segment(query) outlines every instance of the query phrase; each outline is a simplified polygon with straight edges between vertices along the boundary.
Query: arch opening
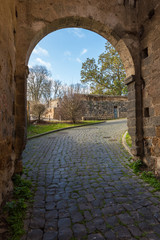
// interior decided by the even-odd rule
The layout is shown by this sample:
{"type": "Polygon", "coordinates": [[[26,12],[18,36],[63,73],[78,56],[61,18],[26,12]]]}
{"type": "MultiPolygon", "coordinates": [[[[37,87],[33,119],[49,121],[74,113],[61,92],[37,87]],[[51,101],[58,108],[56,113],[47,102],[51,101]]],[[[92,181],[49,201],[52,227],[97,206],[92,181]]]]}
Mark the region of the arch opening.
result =
{"type": "MultiPolygon", "coordinates": [[[[97,116],[99,120],[110,119],[126,117],[126,112],[125,114],[126,109],[125,102],[128,99],[125,97],[123,97],[124,95],[121,97],[106,98],[101,96],[83,96],[83,99],[90,99],[91,103],[94,99],[95,104],[98,102],[108,102],[112,103],[110,107],[106,105],[106,110],[107,108],[109,110],[105,112],[101,106],[101,117],[94,113],[94,110],[91,114],[91,111],[87,111],[89,115],[90,116],[85,116],[88,114],[84,114],[86,115],[81,117],[84,119],[88,119],[89,121],[89,118],[95,119],[96,115],[97,116]],[[114,106],[111,106],[114,101],[114,104],[118,104],[119,114],[117,112],[117,116],[115,116],[114,111],[114,106]],[[109,108],[112,108],[110,112],[109,108]],[[117,102],[120,101],[120,103],[117,102]]],[[[43,38],[40,40],[44,39],[41,46],[41,42],[39,41],[40,46],[39,44],[35,45],[38,46],[37,50],[34,47],[33,53],[37,51],[38,51],[38,48],[45,48],[45,50],[48,50],[50,56],[51,55],[55,54],[55,56],[59,53],[54,51],[52,52],[47,49],[47,47],[51,41],[52,38],[56,38],[56,30],[55,32],[54,30],[54,35],[52,35],[48,38],[49,40],[46,39],[46,47],[45,44],[45,39],[43,38]]],[[[47,108],[47,110],[49,113],[44,115],[46,118],[51,119],[49,120],[54,119],[55,111],[57,111],[57,107],[55,110],[47,108]]],[[[88,31],[90,32],[89,39],[89,41],[92,41],[92,37],[91,32],[93,33],[93,38],[94,40],[94,35],[99,35],[92,31],[88,31]]],[[[67,47],[68,41],[67,37],[68,32],[64,31],[63,35],[67,34],[66,35],[66,49],[68,49],[68,45],[67,47]]],[[[64,28],[63,28],[57,35],[59,36],[59,40],[63,37],[61,33],[63,32],[64,28]]],[[[63,40],[63,41],[59,43],[60,48],[63,48],[63,45],[65,45],[65,40],[63,40]]],[[[102,93],[100,91],[95,93],[91,92],[89,93],[95,94],[106,94],[105,91],[102,93]]],[[[61,71],[62,73],[63,65],[62,56],[60,57],[62,62],[61,71]]],[[[101,50],[97,56],[101,54],[106,50],[101,50]]],[[[71,32],[73,28],[65,28],[66,29],[71,32]]],[[[56,47],[54,46],[55,42],[56,42],[57,45],[57,41],[55,41],[53,41],[53,49],[56,47]]],[[[70,66],[70,73],[74,67],[73,65],[72,68],[70,66]]],[[[122,94],[118,92],[118,90],[116,95],[120,95],[122,94]]],[[[103,36],[104,41],[104,45],[106,44],[105,40],[106,40],[103,36]]],[[[56,61],[59,61],[55,59],[53,66],[54,66],[56,61]]],[[[49,102],[48,106],[53,104],[49,102]]],[[[60,117],[56,118],[57,120],[62,118],[60,117]]],[[[78,46],[74,47],[78,49],[78,46]]],[[[65,46],[63,50],[64,52],[65,50],[65,46]]],[[[65,66],[64,70],[66,74],[65,66]]],[[[124,78],[125,73],[122,77],[124,78]]],[[[96,42],[95,45],[95,49],[96,48],[96,42]]],[[[112,45],[107,45],[108,47],[112,45]]],[[[52,61],[50,57],[50,62],[52,61]]],[[[98,40],[97,44],[99,44],[98,40]]],[[[75,42],[76,46],[77,42],[75,42]]],[[[57,46],[56,48],[58,48],[58,44],[57,46]]],[[[52,48],[50,45],[50,49],[52,48]]],[[[71,51],[72,53],[72,49],[70,49],[71,51]]],[[[124,85],[123,83],[123,87],[124,89],[124,85]]],[[[86,46],[88,49],[89,47],[86,46]]],[[[121,93],[124,94],[124,93],[125,92],[121,93]]],[[[115,93],[112,94],[115,95],[115,93]]],[[[94,47],[92,50],[93,51],[94,47]]],[[[79,70],[80,72],[80,67],[79,70]]],[[[63,79],[62,82],[63,84],[63,79]]],[[[81,93],[82,95],[82,90],[81,93]]],[[[97,107],[98,109],[98,104],[97,107]]]]}
{"type": "MultiPolygon", "coordinates": [[[[57,30],[65,28],[71,28],[71,27],[87,29],[96,33],[103,37],[110,42],[119,54],[124,65],[126,73],[127,78],[133,78],[132,76],[136,75],[137,69],[137,54],[135,54],[137,45],[132,46],[136,40],[134,42],[133,35],[132,37],[128,34],[122,34],[118,33],[106,24],[104,24],[89,17],[81,17],[69,16],[71,17],[60,18],[55,20],[50,23],[46,23],[45,21],[41,21],[33,22],[31,27],[30,34],[25,42],[22,53],[20,47],[17,53],[17,59],[16,78],[17,83],[16,95],[24,100],[16,105],[16,131],[20,131],[16,139],[16,158],[19,159],[21,158],[21,154],[26,142],[26,108],[26,81],[28,73],[28,61],[31,54],[34,48],[40,40],[50,33],[57,30]],[[21,112],[21,116],[19,116],[19,112],[21,112]]],[[[130,112],[131,117],[133,121],[127,125],[133,129],[136,129],[136,115],[135,111],[136,103],[135,86],[134,88],[134,92],[132,92],[132,99],[131,99],[133,107],[130,112]]],[[[136,145],[139,143],[137,139],[137,134],[135,130],[131,131],[133,143],[135,147],[135,155],[139,154],[138,153],[136,145]]]]}
{"type": "Polygon", "coordinates": [[[124,65],[126,72],[126,76],[128,77],[132,75],[135,75],[135,70],[134,61],[131,54],[129,47],[128,45],[127,47],[127,39],[124,39],[119,36],[115,31],[111,30],[108,26],[89,18],[75,17],[69,17],[67,18],[63,18],[56,20],[51,23],[41,27],[41,23],[35,23],[33,26],[35,33],[28,46],[28,47],[25,58],[25,65],[27,66],[31,54],[33,50],[40,40],[42,40],[45,36],[54,31],[66,28],[81,28],[92,31],[98,34],[103,37],[112,44],[115,49],[116,49],[120,56],[124,65]],[[38,29],[41,28],[40,30],[38,29]]]}

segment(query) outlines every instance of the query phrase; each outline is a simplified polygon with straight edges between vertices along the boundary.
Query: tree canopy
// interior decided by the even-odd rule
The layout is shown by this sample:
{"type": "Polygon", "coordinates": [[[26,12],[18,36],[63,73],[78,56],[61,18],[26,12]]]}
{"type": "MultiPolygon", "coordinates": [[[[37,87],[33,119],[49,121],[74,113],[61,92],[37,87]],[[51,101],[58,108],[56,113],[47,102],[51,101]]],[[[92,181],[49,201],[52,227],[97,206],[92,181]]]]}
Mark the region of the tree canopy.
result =
{"type": "Polygon", "coordinates": [[[112,45],[108,42],[107,42],[105,46],[105,52],[100,55],[98,59],[98,63],[95,62],[97,61],[93,58],[87,58],[85,62],[83,64],[82,62],[81,77],[81,82],[90,84],[91,92],[94,94],[118,95],[123,95],[127,93],[127,89],[124,83],[125,76],[126,76],[124,67],[122,62],[118,53],[112,45]]]}

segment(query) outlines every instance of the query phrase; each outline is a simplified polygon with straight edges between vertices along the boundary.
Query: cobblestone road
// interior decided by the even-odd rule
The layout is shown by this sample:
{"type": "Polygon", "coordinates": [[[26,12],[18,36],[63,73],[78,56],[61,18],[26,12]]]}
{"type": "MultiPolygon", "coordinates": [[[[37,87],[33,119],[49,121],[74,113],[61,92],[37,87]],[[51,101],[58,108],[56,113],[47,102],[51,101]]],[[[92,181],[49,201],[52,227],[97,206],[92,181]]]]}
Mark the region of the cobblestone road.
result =
{"type": "Polygon", "coordinates": [[[35,139],[29,141],[23,155],[24,164],[29,170],[27,174],[27,178],[32,180],[34,184],[37,184],[37,189],[34,200],[33,209],[28,213],[25,225],[27,233],[22,239],[33,240],[69,240],[80,239],[97,240],[106,239],[110,240],[119,239],[126,240],[124,239],[160,240],[160,208],[159,193],[151,193],[152,188],[147,185],[143,181],[133,174],[131,170],[125,167],[127,163],[129,156],[124,150],[119,141],[120,137],[126,128],[126,120],[119,120],[91,126],[67,130],[51,134],[35,139]]]}

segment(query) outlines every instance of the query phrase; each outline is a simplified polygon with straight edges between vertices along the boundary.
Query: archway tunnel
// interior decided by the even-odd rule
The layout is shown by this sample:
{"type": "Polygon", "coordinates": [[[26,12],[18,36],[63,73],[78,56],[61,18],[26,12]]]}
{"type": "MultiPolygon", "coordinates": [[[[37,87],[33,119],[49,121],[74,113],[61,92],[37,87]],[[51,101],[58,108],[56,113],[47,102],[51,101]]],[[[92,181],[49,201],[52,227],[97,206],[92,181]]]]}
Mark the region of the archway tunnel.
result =
{"type": "Polygon", "coordinates": [[[1,191],[0,203],[4,199],[8,192],[12,187],[11,175],[15,172],[19,172],[22,170],[21,159],[21,155],[26,143],[26,80],[28,73],[28,59],[33,49],[40,40],[49,33],[61,28],[72,27],[81,27],[96,32],[105,38],[116,48],[120,55],[125,67],[127,76],[126,83],[128,87],[129,110],[128,111],[128,124],[129,130],[133,143],[133,152],[135,156],[139,156],[159,175],[159,87],[159,34],[160,30],[159,21],[159,13],[160,9],[158,1],[140,1],[120,1],[115,0],[111,2],[97,1],[69,1],[55,1],[54,3],[49,0],[39,2],[39,4],[31,0],[30,3],[18,0],[12,1],[7,0],[2,4],[1,13],[1,26],[2,35],[0,51],[1,51],[0,68],[0,89],[1,93],[0,98],[1,113],[0,118],[0,148],[1,152],[0,165],[1,177],[0,181],[1,191]]]}
{"type": "MultiPolygon", "coordinates": [[[[48,25],[40,31],[34,36],[31,42],[28,42],[28,48],[26,48],[26,55],[24,54],[23,56],[24,60],[25,60],[23,68],[18,68],[20,71],[23,69],[23,76],[25,76],[29,57],[33,49],[39,41],[49,33],[61,28],[68,27],[77,27],[77,21],[78,23],[78,27],[80,27],[91,30],[97,33],[98,33],[106,39],[110,41],[112,45],[116,48],[119,53],[124,64],[126,71],[127,79],[127,85],[129,81],[130,82],[134,83],[135,70],[136,72],[135,67],[132,56],[129,49],[125,43],[123,39],[117,37],[115,33],[109,33],[112,31],[107,28],[101,24],[88,18],[85,19],[80,17],[77,18],[73,17],[68,17],[70,18],[65,18],[57,20],[48,25]],[[25,59],[24,56],[26,56],[27,57],[25,59]]],[[[133,92],[133,85],[131,89],[132,95],[132,97],[129,96],[130,101],[132,101],[132,107],[131,112],[135,112],[136,97],[133,92]]],[[[25,129],[26,123],[25,112],[26,110],[25,103],[20,102],[23,104],[24,110],[24,118],[23,123],[25,129]]],[[[133,144],[134,145],[136,150],[137,141],[136,136],[132,134],[133,138],[133,144]]],[[[23,77],[23,83],[25,87],[26,85],[26,80],[24,83],[24,79],[23,77]]],[[[137,127],[135,126],[137,125],[133,126],[133,121],[132,123],[132,129],[137,127]]],[[[17,88],[17,93],[20,92],[17,88]]],[[[23,99],[24,98],[24,94],[22,94],[23,99]]],[[[22,78],[20,78],[21,80],[22,82],[22,78]]],[[[20,147],[19,143],[18,146],[20,147]]],[[[22,65],[22,60],[21,63],[22,65]]],[[[27,72],[28,74],[28,69],[27,72]]],[[[130,95],[130,90],[129,93],[130,95]]],[[[17,110],[18,112],[18,107],[17,110]]],[[[134,153],[137,154],[139,153],[134,153]]]]}

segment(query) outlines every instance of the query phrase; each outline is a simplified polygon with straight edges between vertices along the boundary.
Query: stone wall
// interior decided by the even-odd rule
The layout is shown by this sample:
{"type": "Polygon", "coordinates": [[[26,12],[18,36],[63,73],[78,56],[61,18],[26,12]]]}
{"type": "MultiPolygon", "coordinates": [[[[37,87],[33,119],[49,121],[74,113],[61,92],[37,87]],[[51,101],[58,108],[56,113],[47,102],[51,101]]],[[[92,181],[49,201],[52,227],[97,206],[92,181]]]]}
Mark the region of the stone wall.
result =
{"type": "Polygon", "coordinates": [[[15,1],[6,0],[0,3],[0,204],[7,194],[12,188],[11,178],[14,172],[15,154],[14,150],[15,148],[15,86],[15,82],[14,78],[15,70],[15,41],[14,37],[16,30],[16,26],[15,1]]]}
{"type": "MultiPolygon", "coordinates": [[[[119,96],[108,96],[102,95],[82,94],[78,94],[79,97],[82,101],[82,105],[84,106],[82,118],[85,120],[102,120],[118,118],[126,118],[127,116],[127,109],[128,99],[127,97],[119,96]],[[115,116],[116,114],[117,112],[117,117],[115,116]]],[[[60,99],[56,99],[58,100],[53,100],[49,103],[50,107],[46,109],[46,111],[43,117],[49,119],[63,120],[60,115],[60,113],[58,105],[60,105],[60,99]]]]}
{"type": "Polygon", "coordinates": [[[101,95],[103,96],[97,95],[82,95],[82,100],[84,103],[85,108],[83,118],[87,120],[88,119],[93,119],[102,120],[118,118],[126,118],[127,116],[127,97],[113,96],[107,96],[101,95]],[[115,116],[116,114],[117,116],[117,117],[115,116]],[[117,115],[116,113],[117,111],[117,115]]]}
{"type": "Polygon", "coordinates": [[[19,95],[19,106],[16,104],[16,113],[22,113],[20,114],[16,114],[16,125],[19,133],[16,142],[17,142],[16,149],[19,157],[25,143],[25,82],[26,68],[31,52],[39,41],[48,34],[59,29],[70,27],[78,27],[87,29],[96,32],[108,40],[116,49],[120,55],[125,67],[127,77],[134,76],[135,84],[134,100],[130,104],[135,107],[135,116],[130,118],[130,126],[135,131],[132,131],[133,145],[136,148],[135,155],[143,156],[143,141],[142,118],[142,100],[140,71],[139,44],[139,39],[137,31],[138,27],[138,17],[137,19],[138,2],[134,0],[126,0],[128,1],[118,0],[106,1],[102,0],[96,1],[98,0],[57,0],[53,1],[47,0],[39,0],[38,2],[33,0],[27,1],[17,0],[17,10],[18,16],[16,40],[16,47],[17,51],[16,60],[16,77],[19,84],[15,93],[19,95]]]}
{"type": "Polygon", "coordinates": [[[139,9],[139,17],[141,33],[140,37],[141,51],[141,74],[143,81],[143,119],[144,141],[144,160],[148,166],[152,169],[160,176],[160,5],[159,1],[146,1],[142,0],[139,9]]]}

